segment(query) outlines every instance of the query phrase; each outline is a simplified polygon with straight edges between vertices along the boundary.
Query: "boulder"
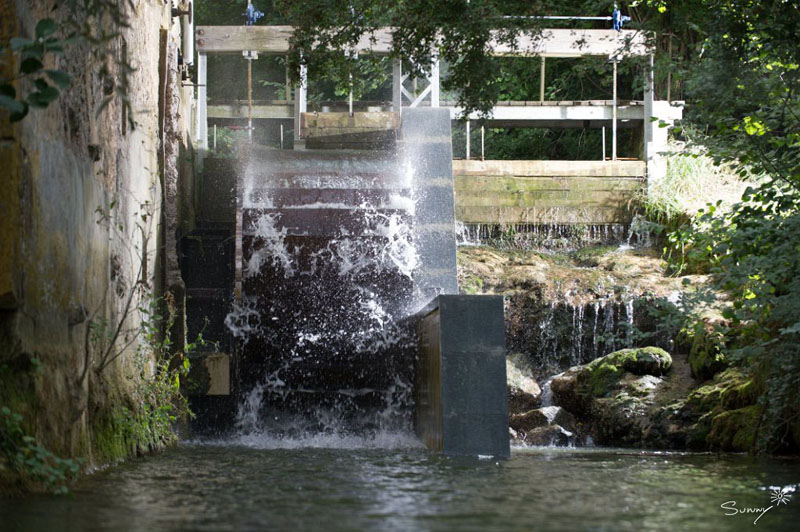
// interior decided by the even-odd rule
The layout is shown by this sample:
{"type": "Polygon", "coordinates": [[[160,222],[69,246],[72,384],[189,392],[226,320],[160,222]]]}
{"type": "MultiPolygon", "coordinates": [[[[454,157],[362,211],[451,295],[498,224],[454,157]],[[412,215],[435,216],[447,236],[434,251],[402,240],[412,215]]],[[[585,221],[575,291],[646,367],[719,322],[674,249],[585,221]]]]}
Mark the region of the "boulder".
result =
{"type": "Polygon", "coordinates": [[[753,450],[754,440],[754,428],[752,416],[755,411],[758,395],[756,386],[752,379],[735,368],[729,368],[717,374],[712,380],[693,390],[684,398],[675,401],[661,408],[651,416],[651,422],[644,434],[644,443],[649,446],[696,450],[747,451],[753,450]]]}
{"type": "Polygon", "coordinates": [[[550,389],[552,393],[553,401],[555,404],[564,408],[579,418],[583,418],[587,413],[587,406],[588,402],[584,393],[582,395],[579,384],[579,376],[584,376],[586,371],[584,366],[576,366],[552,378],[550,382],[550,389]]]}
{"type": "Polygon", "coordinates": [[[510,415],[509,426],[518,432],[528,432],[541,427],[545,427],[551,425],[558,425],[564,428],[571,433],[577,433],[578,428],[578,424],[574,416],[562,408],[557,406],[548,406],[526,412],[522,414],[510,415]]]}
{"type": "Polygon", "coordinates": [[[664,387],[662,375],[669,371],[672,365],[672,360],[669,354],[659,348],[647,347],[620,350],[595,360],[586,365],[574,367],[552,379],[550,385],[555,403],[584,421],[589,429],[589,435],[598,443],[604,445],[638,445],[642,443],[644,433],[650,424],[650,417],[654,409],[656,394],[664,387]]]}
{"type": "Polygon", "coordinates": [[[575,435],[558,425],[551,425],[543,427],[538,427],[524,434],[523,442],[529,445],[540,446],[569,446],[574,444],[575,435]]]}
{"type": "Polygon", "coordinates": [[[739,409],[725,411],[715,416],[711,422],[711,429],[708,435],[707,442],[710,450],[719,451],[748,452],[754,450],[756,433],[761,412],[761,407],[756,404],[739,409]]]}
{"type": "Polygon", "coordinates": [[[536,408],[541,404],[541,397],[542,391],[533,377],[529,365],[522,354],[516,353],[511,353],[506,360],[506,369],[508,392],[509,413],[514,414],[523,413],[536,408]]]}
{"type": "Polygon", "coordinates": [[[671,368],[672,362],[672,358],[667,352],[660,348],[652,347],[632,348],[617,351],[591,362],[589,366],[596,364],[606,364],[611,365],[637,375],[650,375],[659,376],[663,375],[671,368]]]}

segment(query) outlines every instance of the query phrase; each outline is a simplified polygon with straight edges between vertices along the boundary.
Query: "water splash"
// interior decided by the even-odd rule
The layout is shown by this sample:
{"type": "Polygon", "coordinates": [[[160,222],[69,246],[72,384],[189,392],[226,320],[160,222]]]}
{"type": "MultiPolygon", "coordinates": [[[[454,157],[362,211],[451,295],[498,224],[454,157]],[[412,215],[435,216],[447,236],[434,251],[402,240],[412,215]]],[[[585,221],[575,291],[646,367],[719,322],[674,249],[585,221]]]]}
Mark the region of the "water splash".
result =
{"type": "Polygon", "coordinates": [[[411,379],[412,358],[406,355],[413,341],[402,320],[417,304],[413,300],[413,277],[420,264],[414,241],[413,218],[415,207],[413,192],[396,172],[399,166],[352,157],[334,162],[324,156],[317,162],[306,154],[284,155],[267,169],[247,170],[244,181],[243,302],[233,307],[225,322],[243,346],[240,357],[240,404],[236,426],[243,443],[271,446],[364,445],[410,429],[411,379]],[[319,176],[297,171],[291,159],[320,169],[319,176]]]}

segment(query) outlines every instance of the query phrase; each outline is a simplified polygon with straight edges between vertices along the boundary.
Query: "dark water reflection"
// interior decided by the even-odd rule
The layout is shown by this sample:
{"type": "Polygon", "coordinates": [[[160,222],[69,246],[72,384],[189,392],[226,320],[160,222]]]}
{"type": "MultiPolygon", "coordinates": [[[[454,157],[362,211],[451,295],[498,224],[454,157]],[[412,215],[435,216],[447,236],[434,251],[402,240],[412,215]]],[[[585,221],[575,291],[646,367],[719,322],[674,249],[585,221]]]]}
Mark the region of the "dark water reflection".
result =
{"type": "Polygon", "coordinates": [[[649,453],[613,450],[515,449],[508,462],[474,458],[453,459],[434,455],[401,441],[398,448],[374,448],[387,442],[365,446],[353,441],[292,443],[254,440],[223,443],[186,443],[166,453],[125,464],[93,475],[76,486],[68,497],[35,497],[13,501],[0,501],[0,530],[434,530],[438,531],[535,530],[797,530],[800,519],[800,493],[794,493],[790,501],[767,512],[754,527],[755,514],[726,516],[720,504],[734,499],[738,508],[770,506],[770,487],[795,486],[800,480],[800,461],[729,456],[649,453]]]}

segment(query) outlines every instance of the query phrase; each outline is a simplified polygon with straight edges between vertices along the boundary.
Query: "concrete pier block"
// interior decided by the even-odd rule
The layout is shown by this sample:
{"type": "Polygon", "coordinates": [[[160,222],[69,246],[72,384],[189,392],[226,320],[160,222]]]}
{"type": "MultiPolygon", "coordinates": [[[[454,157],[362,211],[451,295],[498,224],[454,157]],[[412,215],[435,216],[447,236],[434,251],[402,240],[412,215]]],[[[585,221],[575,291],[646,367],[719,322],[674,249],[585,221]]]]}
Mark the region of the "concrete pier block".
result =
{"type": "Polygon", "coordinates": [[[453,183],[451,129],[449,112],[445,109],[433,108],[404,108],[402,112],[400,135],[403,161],[410,168],[415,200],[415,241],[421,264],[414,278],[421,300],[433,299],[438,294],[458,294],[456,255],[454,191],[453,183]]]}
{"type": "Polygon", "coordinates": [[[415,396],[415,431],[428,448],[449,455],[490,455],[500,458],[509,457],[508,421],[503,304],[502,296],[439,295],[419,316],[417,327],[419,342],[415,396]]]}

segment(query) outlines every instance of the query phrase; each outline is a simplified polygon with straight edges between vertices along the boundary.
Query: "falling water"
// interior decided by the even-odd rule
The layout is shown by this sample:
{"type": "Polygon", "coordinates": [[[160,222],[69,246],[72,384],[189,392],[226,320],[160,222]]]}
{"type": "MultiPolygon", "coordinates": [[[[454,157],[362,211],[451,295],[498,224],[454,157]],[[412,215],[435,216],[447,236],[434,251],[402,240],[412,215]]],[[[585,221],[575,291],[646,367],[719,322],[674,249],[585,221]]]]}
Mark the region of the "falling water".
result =
{"type": "Polygon", "coordinates": [[[357,433],[383,434],[408,429],[413,357],[409,357],[410,337],[403,320],[414,306],[413,276],[420,263],[413,239],[414,198],[403,168],[394,157],[365,155],[265,154],[252,158],[242,183],[242,295],[226,318],[226,325],[239,341],[238,367],[239,405],[237,424],[240,434],[264,434],[270,437],[305,438],[324,433],[350,437],[357,433]]]}

